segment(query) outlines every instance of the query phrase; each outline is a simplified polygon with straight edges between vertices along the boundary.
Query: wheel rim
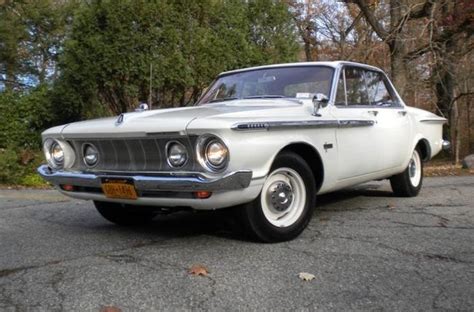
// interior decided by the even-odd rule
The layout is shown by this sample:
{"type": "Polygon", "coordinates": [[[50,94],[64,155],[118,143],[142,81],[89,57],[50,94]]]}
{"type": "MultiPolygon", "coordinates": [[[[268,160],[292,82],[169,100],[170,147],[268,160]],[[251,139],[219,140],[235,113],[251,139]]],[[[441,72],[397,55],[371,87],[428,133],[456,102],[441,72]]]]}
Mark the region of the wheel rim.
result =
{"type": "Polygon", "coordinates": [[[416,187],[418,186],[421,180],[421,160],[419,155],[417,151],[415,149],[409,163],[408,170],[410,181],[413,186],[416,187]]]}
{"type": "Polygon", "coordinates": [[[306,190],[304,182],[298,172],[290,168],[278,168],[271,173],[267,178],[262,189],[261,198],[261,205],[263,213],[268,222],[277,227],[287,227],[292,225],[299,219],[303,212],[306,204],[306,190]]]}

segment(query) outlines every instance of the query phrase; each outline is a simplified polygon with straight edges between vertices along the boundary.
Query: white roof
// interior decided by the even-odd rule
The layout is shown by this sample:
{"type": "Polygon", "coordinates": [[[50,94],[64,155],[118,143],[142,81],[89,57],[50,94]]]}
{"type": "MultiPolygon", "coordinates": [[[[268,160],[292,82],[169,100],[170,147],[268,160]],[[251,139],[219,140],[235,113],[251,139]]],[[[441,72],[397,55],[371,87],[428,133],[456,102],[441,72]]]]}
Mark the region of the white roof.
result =
{"type": "Polygon", "coordinates": [[[377,71],[381,71],[379,68],[369,65],[361,63],[346,61],[322,61],[320,62],[304,62],[286,63],[266,65],[246,68],[228,71],[220,73],[219,75],[222,75],[247,71],[270,68],[288,67],[301,66],[316,66],[314,65],[323,66],[327,66],[336,68],[345,65],[353,65],[363,67],[377,71]]]}

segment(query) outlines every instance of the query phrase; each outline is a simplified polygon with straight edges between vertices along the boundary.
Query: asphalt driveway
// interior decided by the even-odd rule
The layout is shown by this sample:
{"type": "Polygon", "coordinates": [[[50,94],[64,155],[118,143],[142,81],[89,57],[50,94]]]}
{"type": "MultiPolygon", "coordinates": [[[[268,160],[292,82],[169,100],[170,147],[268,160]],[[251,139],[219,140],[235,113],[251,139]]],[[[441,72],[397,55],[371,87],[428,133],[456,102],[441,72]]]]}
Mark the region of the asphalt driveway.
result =
{"type": "Polygon", "coordinates": [[[124,228],[112,225],[98,215],[90,202],[71,200],[53,191],[27,190],[0,190],[0,311],[99,311],[108,305],[124,311],[185,310],[371,310],[407,311],[432,310],[474,310],[474,176],[463,177],[427,178],[421,194],[416,198],[392,198],[388,182],[375,182],[318,198],[318,208],[307,230],[295,241],[277,244],[259,244],[243,240],[229,213],[185,213],[158,217],[151,226],[143,228],[124,228]],[[202,264],[210,271],[207,277],[190,275],[187,270],[194,264],[202,264]],[[297,277],[301,271],[315,274],[313,281],[302,281],[297,277]]]}

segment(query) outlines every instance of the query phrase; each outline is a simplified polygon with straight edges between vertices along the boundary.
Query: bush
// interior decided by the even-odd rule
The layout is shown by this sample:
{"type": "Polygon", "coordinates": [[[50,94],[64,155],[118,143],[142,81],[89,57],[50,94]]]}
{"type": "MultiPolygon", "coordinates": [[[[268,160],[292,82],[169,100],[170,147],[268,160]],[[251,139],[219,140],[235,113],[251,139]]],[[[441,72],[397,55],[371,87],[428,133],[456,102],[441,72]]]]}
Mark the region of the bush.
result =
{"type": "Polygon", "coordinates": [[[27,186],[44,186],[48,184],[40,178],[36,173],[36,169],[40,164],[44,162],[42,152],[38,150],[24,149],[20,149],[12,147],[7,149],[0,149],[0,184],[19,184],[27,186]]]}
{"type": "Polygon", "coordinates": [[[41,150],[41,131],[54,123],[49,97],[49,90],[45,84],[27,92],[7,91],[0,93],[0,139],[0,184],[20,184],[28,186],[37,186],[45,184],[36,173],[36,168],[43,160],[43,156],[41,150]]]}
{"type": "Polygon", "coordinates": [[[41,139],[40,134],[42,130],[50,126],[54,121],[47,86],[42,85],[29,92],[23,93],[12,91],[7,91],[0,94],[0,110],[3,114],[0,114],[0,148],[7,148],[7,147],[36,149],[40,148],[41,139]]]}

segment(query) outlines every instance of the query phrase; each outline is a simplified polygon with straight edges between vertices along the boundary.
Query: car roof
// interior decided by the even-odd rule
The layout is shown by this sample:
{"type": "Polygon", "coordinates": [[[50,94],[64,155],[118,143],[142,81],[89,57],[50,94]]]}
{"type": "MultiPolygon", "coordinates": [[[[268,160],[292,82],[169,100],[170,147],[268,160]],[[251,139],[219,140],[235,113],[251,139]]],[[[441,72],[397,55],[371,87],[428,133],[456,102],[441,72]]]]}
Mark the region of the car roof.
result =
{"type": "Polygon", "coordinates": [[[327,66],[331,67],[336,68],[346,65],[361,67],[372,70],[377,71],[383,71],[376,67],[366,64],[348,61],[319,61],[317,62],[302,62],[286,63],[266,65],[246,68],[228,71],[220,73],[219,76],[248,71],[263,69],[272,68],[290,67],[309,66],[327,66]]]}

